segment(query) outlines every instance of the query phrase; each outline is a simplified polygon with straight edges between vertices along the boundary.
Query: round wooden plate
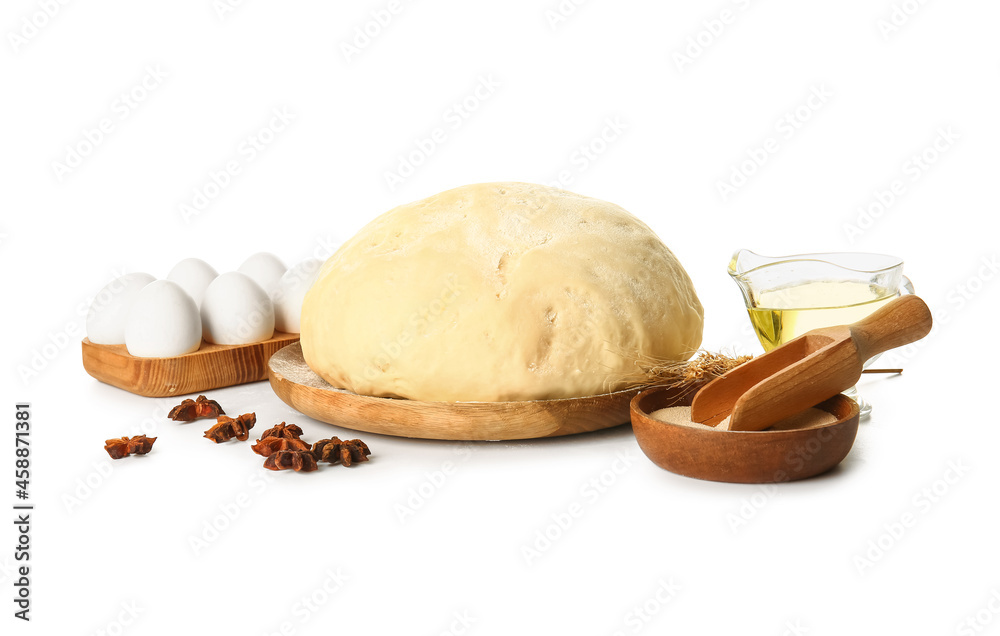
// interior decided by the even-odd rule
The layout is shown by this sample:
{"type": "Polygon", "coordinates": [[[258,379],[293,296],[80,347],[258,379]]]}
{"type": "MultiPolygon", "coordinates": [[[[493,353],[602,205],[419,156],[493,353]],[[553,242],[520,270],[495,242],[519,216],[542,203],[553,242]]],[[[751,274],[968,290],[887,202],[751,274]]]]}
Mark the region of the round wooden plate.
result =
{"type": "Polygon", "coordinates": [[[630,418],[629,403],[643,388],[638,388],[590,397],[552,400],[505,402],[424,402],[402,399],[363,396],[331,386],[305,365],[300,344],[295,343],[280,350],[270,358],[268,378],[273,389],[280,399],[293,408],[314,419],[360,431],[414,438],[449,440],[507,440],[552,437],[594,431],[627,423],[630,418]]]}

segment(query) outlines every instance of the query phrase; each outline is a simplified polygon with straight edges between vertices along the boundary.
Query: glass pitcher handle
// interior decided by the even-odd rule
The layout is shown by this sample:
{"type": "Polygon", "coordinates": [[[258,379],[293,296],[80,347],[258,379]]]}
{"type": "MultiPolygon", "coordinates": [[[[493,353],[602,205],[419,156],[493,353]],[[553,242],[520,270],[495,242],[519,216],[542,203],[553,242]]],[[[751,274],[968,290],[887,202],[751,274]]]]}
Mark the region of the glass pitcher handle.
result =
{"type": "MultiPolygon", "coordinates": [[[[915,293],[913,284],[907,276],[901,274],[901,284],[898,291],[898,296],[910,295],[915,293]]],[[[870,368],[873,364],[882,354],[878,354],[868,360],[863,364],[863,368],[866,369],[870,368]]]]}
{"type": "Polygon", "coordinates": [[[901,275],[902,283],[899,294],[901,295],[910,294],[915,294],[914,287],[910,279],[906,275],[901,275]]]}

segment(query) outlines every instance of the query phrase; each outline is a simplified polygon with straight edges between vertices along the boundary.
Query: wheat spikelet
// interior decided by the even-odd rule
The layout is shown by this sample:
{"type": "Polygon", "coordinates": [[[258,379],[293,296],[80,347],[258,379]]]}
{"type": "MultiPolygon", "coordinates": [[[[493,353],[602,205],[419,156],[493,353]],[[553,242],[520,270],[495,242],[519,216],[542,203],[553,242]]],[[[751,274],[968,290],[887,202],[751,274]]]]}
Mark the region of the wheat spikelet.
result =
{"type": "Polygon", "coordinates": [[[650,356],[633,356],[635,371],[616,379],[624,388],[660,386],[680,389],[701,384],[722,375],[728,371],[752,359],[752,355],[735,356],[703,350],[697,350],[691,359],[682,361],[660,359],[650,356]]]}

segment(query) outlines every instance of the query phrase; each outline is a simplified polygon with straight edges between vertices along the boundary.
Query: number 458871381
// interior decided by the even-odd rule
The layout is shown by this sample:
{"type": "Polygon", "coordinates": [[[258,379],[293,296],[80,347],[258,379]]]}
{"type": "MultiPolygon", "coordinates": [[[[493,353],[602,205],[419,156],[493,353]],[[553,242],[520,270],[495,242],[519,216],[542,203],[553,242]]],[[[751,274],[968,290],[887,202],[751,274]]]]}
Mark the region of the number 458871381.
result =
{"type": "Polygon", "coordinates": [[[16,404],[15,441],[15,484],[17,488],[17,497],[26,500],[30,477],[30,404],[16,404]]]}

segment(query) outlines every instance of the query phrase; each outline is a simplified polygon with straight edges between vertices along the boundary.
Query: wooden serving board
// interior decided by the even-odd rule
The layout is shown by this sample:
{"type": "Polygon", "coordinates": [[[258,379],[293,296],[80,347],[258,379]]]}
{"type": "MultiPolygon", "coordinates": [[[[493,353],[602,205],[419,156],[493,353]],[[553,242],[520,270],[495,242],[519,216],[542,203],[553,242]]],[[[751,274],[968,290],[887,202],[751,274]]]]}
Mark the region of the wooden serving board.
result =
{"type": "Polygon", "coordinates": [[[270,384],[278,397],[293,408],[314,419],[359,431],[413,438],[449,440],[507,440],[552,437],[594,431],[626,423],[630,420],[629,403],[643,388],[638,388],[590,397],[552,400],[505,402],[424,402],[402,399],[363,396],[332,386],[311,370],[304,361],[300,344],[296,343],[284,348],[272,356],[268,364],[270,384]]]}
{"type": "Polygon", "coordinates": [[[91,343],[86,337],[82,343],[83,364],[87,372],[98,380],[136,394],[149,397],[163,397],[193,393],[234,385],[265,380],[268,376],[267,361],[274,353],[299,339],[299,335],[275,331],[272,339],[248,345],[216,345],[204,341],[198,351],[176,357],[162,358],[144,358],[130,355],[124,345],[102,345],[91,343]]]}

